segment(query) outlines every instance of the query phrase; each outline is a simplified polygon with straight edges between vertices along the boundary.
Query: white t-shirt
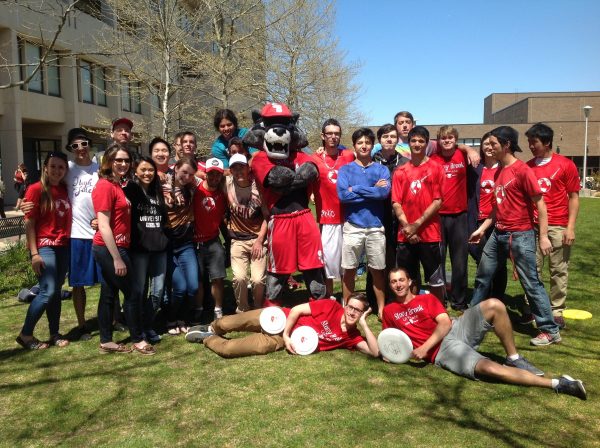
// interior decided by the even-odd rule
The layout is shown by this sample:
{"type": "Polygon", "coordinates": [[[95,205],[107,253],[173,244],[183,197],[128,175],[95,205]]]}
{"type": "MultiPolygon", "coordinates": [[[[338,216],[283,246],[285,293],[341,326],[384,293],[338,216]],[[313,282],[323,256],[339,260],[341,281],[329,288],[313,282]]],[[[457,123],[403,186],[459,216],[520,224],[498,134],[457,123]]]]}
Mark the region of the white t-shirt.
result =
{"type": "Polygon", "coordinates": [[[98,171],[99,167],[97,163],[93,162],[88,166],[80,166],[69,160],[69,170],[66,177],[69,197],[72,209],[72,219],[71,238],[86,239],[93,239],[95,232],[90,226],[90,222],[95,216],[91,193],[98,180],[98,171]]]}

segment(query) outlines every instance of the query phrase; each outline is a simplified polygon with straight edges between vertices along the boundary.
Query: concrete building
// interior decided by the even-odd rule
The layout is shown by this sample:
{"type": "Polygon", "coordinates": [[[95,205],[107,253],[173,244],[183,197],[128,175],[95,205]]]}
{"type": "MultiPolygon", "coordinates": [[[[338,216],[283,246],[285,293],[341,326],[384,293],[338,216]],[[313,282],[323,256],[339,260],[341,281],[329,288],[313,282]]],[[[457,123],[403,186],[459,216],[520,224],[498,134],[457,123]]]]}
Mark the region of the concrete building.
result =
{"type": "Polygon", "coordinates": [[[459,141],[478,148],[482,135],[497,126],[508,125],[519,131],[519,143],[524,152],[517,155],[524,160],[529,160],[531,156],[524,133],[535,123],[542,122],[552,127],[555,133],[553,146],[556,151],[573,160],[582,174],[585,124],[584,106],[592,106],[588,124],[588,142],[587,175],[600,170],[600,92],[528,92],[524,93],[493,93],[484,99],[484,120],[482,124],[459,124],[455,123],[433,124],[425,124],[434,139],[441,125],[452,124],[459,130],[459,141]]]}

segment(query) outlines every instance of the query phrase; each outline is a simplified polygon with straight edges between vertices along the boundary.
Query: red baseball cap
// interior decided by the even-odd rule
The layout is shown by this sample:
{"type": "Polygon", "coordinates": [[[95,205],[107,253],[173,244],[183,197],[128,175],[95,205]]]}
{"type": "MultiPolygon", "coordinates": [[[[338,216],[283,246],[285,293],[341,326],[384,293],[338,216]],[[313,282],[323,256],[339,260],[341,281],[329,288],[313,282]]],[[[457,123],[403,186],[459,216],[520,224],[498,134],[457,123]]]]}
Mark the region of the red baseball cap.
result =
{"type": "Polygon", "coordinates": [[[127,125],[130,129],[130,131],[133,127],[133,123],[129,118],[123,117],[121,117],[114,120],[113,119],[111,131],[114,131],[115,127],[119,125],[119,124],[123,124],[127,125]]]}
{"type": "Polygon", "coordinates": [[[266,103],[261,112],[261,116],[266,118],[277,117],[283,117],[292,118],[292,114],[289,108],[285,104],[281,103],[266,103]]]}

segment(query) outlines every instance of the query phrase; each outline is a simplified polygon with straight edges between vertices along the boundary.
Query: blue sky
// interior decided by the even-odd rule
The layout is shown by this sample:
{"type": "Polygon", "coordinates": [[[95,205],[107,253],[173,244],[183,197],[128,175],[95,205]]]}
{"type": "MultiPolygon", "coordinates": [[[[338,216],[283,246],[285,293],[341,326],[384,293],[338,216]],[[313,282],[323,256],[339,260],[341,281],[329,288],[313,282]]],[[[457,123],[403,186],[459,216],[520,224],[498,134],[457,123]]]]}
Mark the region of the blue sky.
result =
{"type": "Polygon", "coordinates": [[[442,124],[481,123],[483,119],[483,99],[490,94],[535,91],[571,91],[600,90],[600,0],[461,0],[449,1],[421,0],[405,1],[383,0],[337,0],[337,16],[336,29],[341,49],[347,51],[347,63],[363,62],[358,79],[363,89],[359,107],[369,119],[368,124],[376,126],[392,121],[394,114],[401,110],[409,110],[421,124],[442,124]]]}

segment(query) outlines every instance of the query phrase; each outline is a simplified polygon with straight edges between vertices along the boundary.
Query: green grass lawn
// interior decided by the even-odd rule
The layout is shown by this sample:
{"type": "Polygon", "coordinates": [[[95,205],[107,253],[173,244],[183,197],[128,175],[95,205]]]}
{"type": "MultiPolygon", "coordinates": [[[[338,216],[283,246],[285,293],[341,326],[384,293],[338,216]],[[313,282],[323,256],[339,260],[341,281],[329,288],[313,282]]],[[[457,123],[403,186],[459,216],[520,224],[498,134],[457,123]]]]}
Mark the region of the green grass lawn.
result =
{"type": "MultiPolygon", "coordinates": [[[[435,367],[421,364],[391,365],[346,350],[303,357],[280,352],[260,357],[224,360],[200,345],[186,343],[182,337],[165,337],[157,347],[158,354],[152,358],[135,354],[106,356],[98,354],[98,333],[89,342],[75,342],[65,349],[54,348],[40,352],[26,352],[13,341],[22,325],[27,306],[14,300],[19,288],[33,284],[24,251],[12,250],[0,258],[0,446],[203,446],[226,447],[249,446],[279,447],[298,446],[458,446],[563,447],[600,446],[600,401],[596,393],[600,388],[600,356],[599,245],[600,200],[582,199],[576,242],[570,267],[569,307],[592,311],[594,318],[584,321],[568,321],[562,344],[538,349],[528,346],[529,334],[521,329],[515,333],[518,351],[551,376],[567,373],[584,381],[589,394],[586,402],[545,390],[466,380],[435,367]]],[[[495,336],[489,335],[480,350],[498,361],[505,355],[495,336]]],[[[63,302],[61,329],[65,334],[77,323],[69,301],[63,302]]],[[[89,291],[88,316],[95,316],[98,288],[89,291]]],[[[513,297],[523,294],[517,282],[509,281],[508,294],[513,297]]],[[[44,316],[35,332],[38,337],[47,338],[47,324],[44,316]]],[[[368,322],[377,334],[381,328],[373,316],[368,322]]]]}

